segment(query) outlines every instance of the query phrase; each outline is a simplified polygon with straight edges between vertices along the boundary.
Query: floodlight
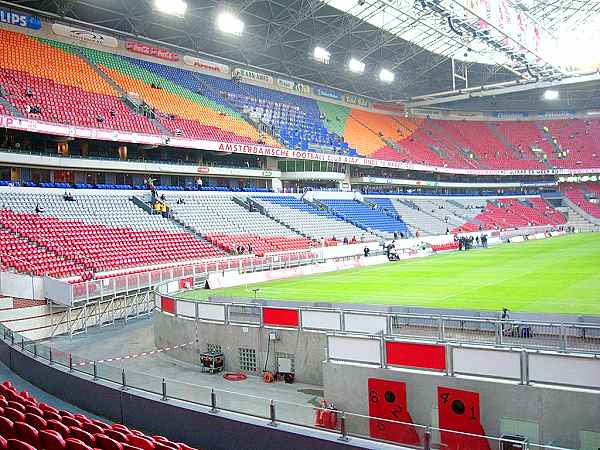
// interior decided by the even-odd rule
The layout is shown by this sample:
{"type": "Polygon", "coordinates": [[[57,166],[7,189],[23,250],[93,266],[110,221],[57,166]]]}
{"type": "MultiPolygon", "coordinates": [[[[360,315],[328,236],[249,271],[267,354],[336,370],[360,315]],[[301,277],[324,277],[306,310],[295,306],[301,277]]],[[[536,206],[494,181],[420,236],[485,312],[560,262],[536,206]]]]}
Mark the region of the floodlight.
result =
{"type": "Polygon", "coordinates": [[[394,73],[386,69],[382,68],[379,74],[379,79],[384,82],[390,83],[394,81],[395,77],[394,73]]]}
{"type": "Polygon", "coordinates": [[[559,91],[555,90],[551,90],[549,89],[544,92],[544,100],[553,101],[553,100],[557,100],[559,97],[559,91]]]}
{"type": "Polygon", "coordinates": [[[348,67],[351,72],[359,73],[363,73],[365,69],[365,63],[354,58],[351,58],[348,63],[348,67]]]}
{"type": "Polygon", "coordinates": [[[328,64],[331,56],[330,52],[325,49],[325,48],[318,46],[314,48],[313,56],[316,60],[325,64],[328,64]]]}
{"type": "Polygon", "coordinates": [[[186,11],[187,7],[187,3],[182,0],[154,0],[154,8],[158,11],[163,13],[180,17],[183,17],[186,11]]]}
{"type": "Polygon", "coordinates": [[[244,22],[232,14],[228,12],[222,12],[217,18],[217,26],[220,31],[231,34],[240,35],[242,34],[245,25],[244,22]]]}

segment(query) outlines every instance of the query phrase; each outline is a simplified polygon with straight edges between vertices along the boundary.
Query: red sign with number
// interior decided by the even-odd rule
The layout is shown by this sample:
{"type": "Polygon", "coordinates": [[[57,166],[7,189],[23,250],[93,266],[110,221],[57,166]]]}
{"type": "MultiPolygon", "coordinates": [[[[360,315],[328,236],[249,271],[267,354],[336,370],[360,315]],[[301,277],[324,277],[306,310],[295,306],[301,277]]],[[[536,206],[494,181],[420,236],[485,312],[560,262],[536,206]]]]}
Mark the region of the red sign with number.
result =
{"type": "Polygon", "coordinates": [[[368,381],[369,408],[370,422],[370,436],[376,438],[398,443],[416,445],[420,443],[419,437],[412,423],[412,419],[408,410],[406,395],[406,384],[402,382],[371,378],[368,381]],[[387,419],[385,420],[378,420],[374,418],[387,419]]]}
{"type": "Polygon", "coordinates": [[[485,432],[481,424],[479,400],[479,394],[475,392],[459,390],[440,386],[438,390],[439,427],[442,429],[456,431],[467,434],[452,433],[451,431],[440,432],[442,444],[446,450],[490,450],[489,442],[485,437],[485,432]]]}

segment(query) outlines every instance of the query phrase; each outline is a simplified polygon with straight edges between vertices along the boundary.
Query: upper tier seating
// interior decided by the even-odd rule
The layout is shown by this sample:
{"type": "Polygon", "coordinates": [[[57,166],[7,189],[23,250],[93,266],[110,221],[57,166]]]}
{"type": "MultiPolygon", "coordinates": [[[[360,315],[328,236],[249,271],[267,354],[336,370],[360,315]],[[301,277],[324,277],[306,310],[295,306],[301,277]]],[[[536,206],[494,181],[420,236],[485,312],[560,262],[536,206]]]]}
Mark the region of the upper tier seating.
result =
{"type": "MultiPolygon", "coordinates": [[[[191,77],[192,72],[99,51],[75,46],[50,40],[40,39],[43,44],[75,57],[81,53],[105,72],[121,87],[130,94],[136,94],[156,109],[165,126],[175,134],[189,138],[223,140],[230,142],[258,142],[259,132],[242,119],[239,113],[187,88],[182,84],[186,77],[191,77]],[[176,118],[193,120],[197,125],[179,128],[171,123],[169,119],[173,114],[176,118]],[[222,129],[223,133],[216,133],[214,129],[222,129]],[[187,133],[174,133],[179,130],[187,133]]],[[[277,145],[272,139],[268,144],[277,145]]]]}
{"type": "MultiPolygon", "coordinates": [[[[22,114],[30,118],[89,127],[153,134],[161,133],[153,121],[129,109],[119,97],[122,92],[104,79],[95,69],[99,68],[127,93],[153,107],[158,119],[170,134],[187,138],[239,143],[264,143],[268,145],[361,156],[453,168],[508,169],[589,168],[600,166],[600,119],[575,119],[538,122],[489,122],[436,120],[395,116],[346,107],[301,96],[194,72],[185,69],[30,36],[12,31],[0,30],[2,45],[0,60],[0,81],[8,101],[22,114]],[[269,131],[263,134],[247,121],[252,117],[269,131]],[[31,112],[30,107],[39,107],[39,112],[31,112]]],[[[0,105],[0,115],[8,112],[4,105],[0,105]]]]}
{"type": "Polygon", "coordinates": [[[595,119],[591,120],[569,119],[570,120],[549,121],[544,124],[548,129],[550,134],[555,137],[562,151],[567,151],[567,157],[560,159],[555,154],[551,159],[550,164],[555,167],[562,168],[596,168],[600,166],[600,150],[599,146],[600,138],[600,119],[595,119]]]}
{"type": "Polygon", "coordinates": [[[329,212],[318,209],[311,204],[305,202],[295,197],[287,196],[265,196],[253,198],[272,215],[300,233],[309,237],[314,240],[329,239],[333,237],[341,241],[345,238],[352,240],[353,236],[362,241],[372,241],[377,239],[377,237],[329,212]]]}
{"type": "Polygon", "coordinates": [[[269,89],[253,85],[200,74],[196,74],[195,78],[203,83],[207,90],[213,94],[218,94],[254,120],[267,126],[272,134],[278,136],[280,141],[285,144],[288,148],[315,149],[325,152],[334,151],[340,153],[349,151],[348,145],[341,139],[340,135],[327,129],[316,101],[309,98],[269,89]]]}
{"type": "Polygon", "coordinates": [[[25,35],[0,29],[0,39],[4,44],[0,50],[0,82],[6,94],[5,98],[26,117],[42,120],[90,127],[158,134],[159,130],[146,118],[132,113],[124,103],[120,101],[115,90],[88,65],[81,59],[25,35]],[[41,109],[39,113],[28,112],[32,107],[41,109]]]}
{"type": "Polygon", "coordinates": [[[513,149],[507,147],[499,138],[494,135],[486,122],[468,121],[437,121],[436,123],[446,132],[448,136],[458,143],[462,147],[471,151],[483,167],[491,169],[497,169],[501,168],[512,169],[544,169],[544,164],[538,161],[529,159],[525,160],[518,158],[513,149]]]}
{"type": "Polygon", "coordinates": [[[550,157],[554,149],[552,145],[543,134],[536,122],[500,122],[489,125],[500,134],[506,141],[519,155],[520,159],[527,160],[538,160],[543,156],[536,154],[532,149],[540,149],[542,153],[550,157]]]}
{"type": "Polygon", "coordinates": [[[150,436],[121,424],[109,424],[99,420],[90,418],[83,414],[60,410],[45,403],[40,402],[26,391],[18,392],[9,381],[4,381],[0,387],[0,449],[5,450],[165,450],[196,450],[183,443],[176,443],[163,436],[150,436]]]}
{"type": "Polygon", "coordinates": [[[395,233],[402,233],[408,235],[409,231],[406,225],[398,215],[393,213],[390,215],[385,214],[381,211],[375,211],[365,204],[354,200],[334,200],[328,199],[320,201],[328,206],[333,212],[346,220],[366,230],[373,230],[390,238],[395,233]]]}
{"type": "Polygon", "coordinates": [[[318,106],[321,113],[324,117],[326,127],[330,132],[334,133],[343,138],[344,136],[346,123],[351,112],[350,108],[343,106],[326,102],[318,101],[318,106]]]}

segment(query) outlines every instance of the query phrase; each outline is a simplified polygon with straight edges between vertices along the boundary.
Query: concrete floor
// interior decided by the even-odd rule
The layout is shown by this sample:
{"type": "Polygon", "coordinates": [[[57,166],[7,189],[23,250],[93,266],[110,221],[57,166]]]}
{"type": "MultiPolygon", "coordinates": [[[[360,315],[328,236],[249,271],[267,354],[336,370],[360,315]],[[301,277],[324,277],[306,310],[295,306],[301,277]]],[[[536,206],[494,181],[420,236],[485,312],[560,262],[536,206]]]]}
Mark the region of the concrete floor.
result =
{"type": "MultiPolygon", "coordinates": [[[[219,407],[262,417],[269,417],[269,402],[273,399],[278,420],[305,425],[313,425],[315,414],[314,407],[323,396],[323,387],[301,383],[287,384],[279,382],[266,385],[260,377],[250,376],[245,380],[237,382],[225,380],[221,374],[212,375],[201,371],[199,366],[183,362],[172,357],[167,353],[160,353],[149,356],[125,359],[108,363],[97,364],[97,373],[100,378],[105,378],[121,383],[121,370],[125,368],[127,385],[158,393],[162,393],[162,377],[166,379],[168,396],[209,405],[211,388],[215,390],[217,405],[219,407]]],[[[154,339],[152,318],[147,318],[129,322],[124,326],[120,324],[114,327],[90,329],[87,334],[76,335],[71,338],[67,336],[55,338],[44,343],[56,350],[74,354],[89,360],[96,360],[119,357],[154,350],[154,339]]],[[[81,369],[90,374],[92,367],[86,366],[81,369]]]]}

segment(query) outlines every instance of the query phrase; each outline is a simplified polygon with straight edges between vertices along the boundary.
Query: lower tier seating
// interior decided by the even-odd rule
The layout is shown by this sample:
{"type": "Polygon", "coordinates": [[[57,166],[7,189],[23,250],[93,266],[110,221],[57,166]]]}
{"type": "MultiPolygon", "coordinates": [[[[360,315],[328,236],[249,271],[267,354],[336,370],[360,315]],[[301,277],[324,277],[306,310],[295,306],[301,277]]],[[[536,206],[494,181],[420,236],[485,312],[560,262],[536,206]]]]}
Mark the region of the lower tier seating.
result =
{"type": "Polygon", "coordinates": [[[163,436],[149,436],[138,430],[132,429],[122,424],[109,424],[99,420],[89,418],[85,415],[58,409],[37,400],[26,391],[18,392],[9,381],[4,381],[0,386],[0,449],[5,450],[152,450],[196,450],[186,444],[173,442],[163,436]]]}
{"type": "Polygon", "coordinates": [[[377,240],[376,236],[344,220],[328,211],[318,209],[313,205],[291,196],[265,196],[263,197],[253,197],[267,212],[300,233],[320,242],[334,237],[342,242],[345,238],[350,241],[354,238],[363,242],[377,240]]]}
{"type": "Polygon", "coordinates": [[[349,200],[322,200],[322,203],[326,204],[334,213],[356,225],[364,229],[369,229],[389,235],[396,233],[404,233],[405,235],[409,233],[407,226],[397,214],[388,215],[381,211],[375,211],[365,204],[357,201],[349,200]]]}
{"type": "Polygon", "coordinates": [[[223,235],[216,234],[214,235],[206,235],[205,239],[229,253],[253,253],[257,256],[262,256],[266,253],[277,252],[292,250],[302,250],[310,248],[313,244],[311,240],[300,237],[279,237],[251,235],[223,235]],[[241,247],[241,251],[237,250],[241,247]]]}
{"type": "Polygon", "coordinates": [[[134,267],[174,261],[191,260],[218,256],[223,254],[207,243],[200,240],[188,233],[157,230],[137,231],[127,228],[112,228],[102,225],[91,225],[83,222],[62,220],[33,213],[17,213],[10,210],[0,210],[0,225],[38,245],[93,272],[98,272],[127,267],[134,267]]]}

